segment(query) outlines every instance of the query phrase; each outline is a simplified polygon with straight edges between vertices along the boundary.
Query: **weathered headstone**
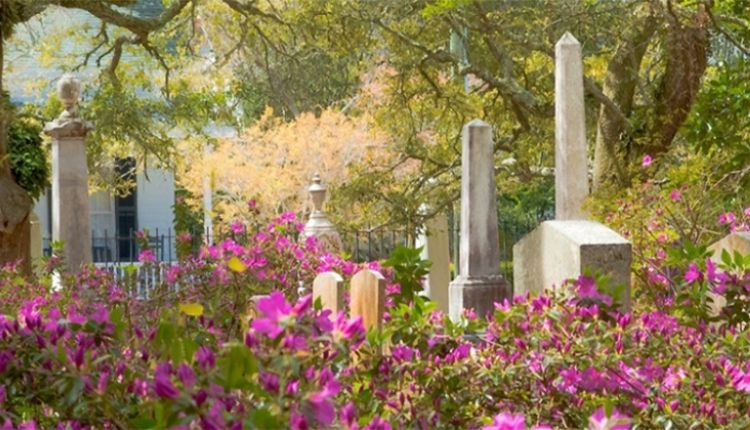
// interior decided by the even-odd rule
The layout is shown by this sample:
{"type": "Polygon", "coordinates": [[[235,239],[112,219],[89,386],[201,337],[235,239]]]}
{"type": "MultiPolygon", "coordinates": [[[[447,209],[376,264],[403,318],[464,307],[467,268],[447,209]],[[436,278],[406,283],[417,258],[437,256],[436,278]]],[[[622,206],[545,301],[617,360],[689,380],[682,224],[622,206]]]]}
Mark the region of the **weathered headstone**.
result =
{"type": "Polygon", "coordinates": [[[91,128],[89,123],[80,118],[77,107],[80,90],[80,83],[73,75],[67,74],[60,79],[57,86],[58,96],[66,109],[57,119],[46,124],[44,132],[52,137],[52,240],[64,242],[64,252],[68,269],[77,270],[81,265],[92,262],[92,245],[89,215],[88,174],[86,155],[85,136],[91,128]]]}
{"type": "Polygon", "coordinates": [[[328,219],[324,211],[324,206],[327,189],[321,182],[320,174],[315,174],[312,180],[312,183],[308,189],[313,205],[313,210],[308,221],[305,226],[304,233],[306,237],[316,236],[323,245],[334,250],[340,250],[342,247],[341,239],[334,225],[328,219]]]}
{"type": "MultiPolygon", "coordinates": [[[[708,248],[711,253],[711,259],[718,265],[721,261],[721,256],[724,251],[728,252],[734,258],[735,251],[743,256],[750,255],[750,232],[744,231],[742,232],[732,232],[713,244],[708,248]]],[[[714,315],[718,315],[723,307],[726,306],[726,299],[722,296],[709,291],[712,301],[711,310],[714,315]]]]}
{"type": "Polygon", "coordinates": [[[630,279],[632,255],[631,243],[615,232],[598,222],[582,220],[556,221],[545,221],[520,241],[514,245],[513,252],[514,294],[539,293],[554,286],[560,287],[564,280],[577,277],[589,269],[600,273],[609,275],[612,286],[620,285],[624,288],[613,298],[626,309],[630,306],[630,279]]]}
{"type": "Polygon", "coordinates": [[[514,294],[539,293],[548,288],[561,285],[566,279],[576,278],[588,269],[608,275],[613,286],[620,285],[621,289],[614,299],[626,309],[630,306],[630,268],[632,257],[631,244],[616,232],[597,222],[587,221],[582,205],[588,194],[588,176],[583,87],[583,70],[580,44],[570,33],[566,33],[556,44],[556,93],[555,198],[556,220],[544,222],[514,245],[513,252],[514,294]]]}
{"type": "Polygon", "coordinates": [[[500,255],[499,251],[494,160],[494,149],[491,126],[480,120],[473,120],[463,128],[461,203],[460,236],[460,275],[449,285],[449,313],[452,319],[458,319],[465,309],[474,309],[478,315],[486,316],[494,310],[494,303],[509,297],[511,292],[508,284],[500,274],[500,255]]]}
{"type": "Polygon", "coordinates": [[[342,277],[338,274],[334,272],[325,272],[317,275],[313,282],[312,292],[313,296],[313,300],[320,298],[322,308],[331,310],[334,316],[340,311],[344,310],[344,285],[342,277]]]}
{"type": "Polygon", "coordinates": [[[351,281],[351,290],[350,317],[362,316],[364,328],[367,329],[374,326],[380,328],[385,310],[385,280],[381,273],[366,269],[355,274],[351,281]]]}
{"type": "Polygon", "coordinates": [[[447,217],[443,214],[439,214],[425,222],[425,231],[419,238],[417,246],[423,246],[422,257],[425,260],[430,261],[431,265],[426,280],[424,294],[437,304],[437,309],[448,314],[449,308],[450,259],[449,250],[449,235],[447,217]]]}
{"type": "Polygon", "coordinates": [[[581,207],[589,192],[586,137],[581,44],[567,31],[555,46],[555,58],[556,62],[555,73],[555,216],[557,220],[586,219],[581,207]]]}

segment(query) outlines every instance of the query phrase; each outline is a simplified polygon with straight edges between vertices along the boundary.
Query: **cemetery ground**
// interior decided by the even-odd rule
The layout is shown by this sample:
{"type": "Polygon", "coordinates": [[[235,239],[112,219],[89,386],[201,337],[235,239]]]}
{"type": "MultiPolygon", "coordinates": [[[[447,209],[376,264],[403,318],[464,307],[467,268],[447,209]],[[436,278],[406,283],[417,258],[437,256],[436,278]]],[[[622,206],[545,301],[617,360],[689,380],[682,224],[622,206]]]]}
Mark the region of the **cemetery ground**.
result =
{"type": "MultiPolygon", "coordinates": [[[[448,2],[402,8],[388,2],[344,2],[324,11],[315,3],[174,0],[167,2],[69,0],[53,7],[86,11],[101,25],[81,70],[99,49],[110,48],[96,62],[111,61],[99,81],[83,73],[60,73],[45,109],[2,106],[0,143],[0,429],[296,429],[669,430],[750,429],[750,166],[747,148],[750,113],[746,40],[750,33],[740,2],[687,4],[589,2],[564,11],[553,1],[534,6],[448,2]],[[140,197],[175,202],[168,237],[136,222],[150,207],[135,208],[140,197]],[[151,194],[138,176],[161,157],[174,157],[170,186],[151,194]],[[129,55],[141,48],[157,69],[143,69],[129,55]],[[31,202],[44,194],[46,218],[32,217],[31,202]],[[100,225],[117,227],[111,241],[98,242],[100,225]],[[156,70],[164,73],[161,91],[149,91],[156,70]],[[45,252],[41,223],[48,226],[52,244],[45,252]],[[504,26],[529,37],[518,43],[504,26]],[[625,35],[600,31],[622,25],[625,35]]],[[[13,27],[45,12],[47,2],[0,1],[0,49],[13,27]]]]}

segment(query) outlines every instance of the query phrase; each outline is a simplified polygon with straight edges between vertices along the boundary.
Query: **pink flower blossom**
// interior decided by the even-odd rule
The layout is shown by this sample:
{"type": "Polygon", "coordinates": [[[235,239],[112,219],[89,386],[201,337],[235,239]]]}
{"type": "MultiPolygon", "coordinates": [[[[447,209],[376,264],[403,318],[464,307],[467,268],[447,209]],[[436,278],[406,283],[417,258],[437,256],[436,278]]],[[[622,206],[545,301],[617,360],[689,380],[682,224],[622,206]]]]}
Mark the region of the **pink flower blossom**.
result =
{"type": "Polygon", "coordinates": [[[181,363],[177,369],[177,375],[184,387],[190,389],[195,384],[196,380],[196,376],[192,368],[185,363],[181,363]]]}
{"type": "Polygon", "coordinates": [[[685,273],[684,278],[686,282],[691,283],[692,283],[702,278],[702,274],[695,263],[690,263],[689,266],[688,271],[685,273]]]}
{"type": "Polygon", "coordinates": [[[173,399],[179,397],[179,392],[172,382],[170,377],[172,367],[167,363],[162,363],[157,366],[154,376],[154,382],[153,389],[157,396],[164,398],[173,399]]]}
{"type": "Polygon", "coordinates": [[[331,424],[335,418],[336,415],[334,406],[331,400],[329,393],[325,390],[309,395],[308,402],[312,410],[313,415],[316,421],[323,426],[327,426],[331,424]]]}
{"type": "Polygon", "coordinates": [[[681,198],[681,194],[679,190],[675,189],[671,191],[670,195],[670,199],[675,202],[679,201],[681,198]]]}
{"type": "Polygon", "coordinates": [[[347,427],[351,428],[354,424],[356,419],[356,410],[355,406],[353,402],[349,402],[341,409],[340,414],[340,421],[344,423],[347,427]]]}
{"type": "Polygon", "coordinates": [[[259,300],[256,307],[263,316],[262,318],[256,318],[252,323],[252,327],[256,332],[267,334],[270,338],[275,338],[284,330],[279,324],[279,320],[290,314],[292,310],[291,306],[286,300],[281,292],[276,291],[271,293],[268,297],[259,300]]]}
{"type": "Polygon", "coordinates": [[[156,261],[156,257],[152,250],[148,249],[145,249],[140,252],[138,259],[141,263],[153,263],[156,261]]]}
{"type": "Polygon", "coordinates": [[[731,224],[736,220],[736,215],[732,212],[727,212],[719,215],[718,222],[720,225],[731,224]]]}
{"type": "Polygon", "coordinates": [[[642,167],[645,168],[649,167],[652,164],[653,160],[651,156],[649,155],[645,155],[642,160],[642,167]]]}
{"type": "Polygon", "coordinates": [[[589,419],[589,425],[588,430],[630,430],[631,426],[631,419],[625,415],[621,414],[617,409],[613,410],[610,416],[607,416],[603,407],[599,407],[589,419]]]}
{"type": "Polygon", "coordinates": [[[598,301],[610,306],[612,305],[613,301],[611,297],[602,293],[597,289],[594,278],[582,275],[574,282],[574,287],[577,294],[577,300],[589,300],[598,301]]]}
{"type": "Polygon", "coordinates": [[[507,412],[504,412],[495,416],[492,424],[482,428],[482,430],[525,430],[525,418],[523,414],[514,415],[507,412]]]}
{"type": "Polygon", "coordinates": [[[244,233],[245,229],[244,225],[239,221],[236,221],[232,223],[231,222],[230,227],[231,231],[236,234],[240,234],[244,233]]]}
{"type": "Polygon", "coordinates": [[[204,346],[198,348],[195,354],[196,361],[202,369],[207,370],[212,369],[216,364],[216,360],[215,355],[212,350],[204,346]]]}

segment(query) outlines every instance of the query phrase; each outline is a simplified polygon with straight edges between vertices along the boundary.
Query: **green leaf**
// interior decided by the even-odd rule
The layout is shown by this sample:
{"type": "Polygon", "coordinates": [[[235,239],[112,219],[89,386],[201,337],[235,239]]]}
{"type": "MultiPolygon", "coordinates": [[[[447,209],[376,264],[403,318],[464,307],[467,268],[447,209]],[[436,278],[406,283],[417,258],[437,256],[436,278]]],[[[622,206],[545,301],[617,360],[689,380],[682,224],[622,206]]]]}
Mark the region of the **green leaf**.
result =
{"type": "Polygon", "coordinates": [[[147,430],[156,428],[156,424],[157,424],[155,420],[149,417],[145,416],[140,416],[130,421],[130,427],[135,430],[147,430]]]}
{"type": "Polygon", "coordinates": [[[249,420],[251,428],[260,429],[269,429],[282,428],[283,424],[279,421],[278,417],[274,416],[267,408],[261,408],[251,412],[249,420]]]}
{"type": "Polygon", "coordinates": [[[220,370],[220,375],[219,380],[221,385],[228,389],[246,388],[250,386],[250,378],[257,370],[257,364],[250,350],[244,344],[232,343],[227,345],[226,353],[219,359],[217,365],[220,370]]]}

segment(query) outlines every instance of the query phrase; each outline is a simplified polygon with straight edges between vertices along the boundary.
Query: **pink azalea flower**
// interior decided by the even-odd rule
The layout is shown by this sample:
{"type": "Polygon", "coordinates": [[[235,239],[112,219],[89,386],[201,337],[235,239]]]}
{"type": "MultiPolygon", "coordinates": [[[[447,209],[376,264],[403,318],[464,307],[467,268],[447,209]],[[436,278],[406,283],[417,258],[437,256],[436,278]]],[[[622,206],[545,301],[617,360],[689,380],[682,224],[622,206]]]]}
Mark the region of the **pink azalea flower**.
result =
{"type": "Polygon", "coordinates": [[[260,383],[264,390],[270,393],[278,393],[280,386],[280,381],[279,376],[273,373],[267,372],[261,372],[259,375],[259,379],[260,383]]]}
{"type": "Polygon", "coordinates": [[[736,219],[735,213],[731,212],[727,212],[719,215],[718,222],[720,225],[729,224],[733,223],[736,219]]]}
{"type": "Polygon", "coordinates": [[[171,381],[171,365],[167,363],[160,363],[157,367],[154,376],[154,383],[153,388],[156,395],[163,398],[174,399],[179,396],[179,392],[171,381]]]}
{"type": "Polygon", "coordinates": [[[589,419],[589,425],[588,430],[631,430],[631,419],[625,415],[621,414],[617,409],[613,410],[610,416],[607,417],[603,407],[599,407],[589,419]]]}
{"type": "Polygon", "coordinates": [[[495,416],[492,424],[487,426],[483,426],[482,430],[525,430],[525,418],[523,414],[515,415],[505,412],[495,416]]]}
{"type": "Polygon", "coordinates": [[[192,368],[185,363],[181,363],[178,367],[176,372],[178,377],[182,383],[184,387],[189,389],[195,384],[196,380],[196,376],[192,368]]]}
{"type": "Polygon", "coordinates": [[[347,427],[351,428],[355,422],[356,418],[356,409],[353,402],[349,402],[341,409],[340,414],[340,421],[344,423],[347,427]]]}
{"type": "Polygon", "coordinates": [[[750,393],[750,373],[739,372],[737,376],[733,379],[733,386],[739,391],[750,393]]]}
{"type": "Polygon", "coordinates": [[[239,221],[236,221],[232,223],[231,222],[230,227],[231,231],[236,234],[243,234],[245,229],[243,224],[239,221]]]}
{"type": "Polygon", "coordinates": [[[276,291],[271,293],[268,297],[259,300],[257,304],[257,310],[264,316],[261,318],[256,318],[252,323],[252,327],[256,332],[267,334],[270,338],[275,338],[284,330],[279,324],[279,320],[285,317],[291,313],[292,309],[291,305],[287,303],[284,295],[280,292],[276,291]]]}
{"type": "Polygon", "coordinates": [[[363,428],[363,430],[392,430],[392,427],[388,421],[384,420],[377,416],[375,416],[368,425],[363,428]]]}
{"type": "Polygon", "coordinates": [[[748,208],[745,208],[743,212],[745,216],[750,218],[750,206],[746,207],[748,208]]]}
{"type": "Polygon", "coordinates": [[[316,421],[322,425],[327,426],[331,424],[335,418],[336,415],[334,406],[327,391],[323,389],[323,391],[314,393],[309,396],[308,402],[312,410],[313,415],[316,421]]]}
{"type": "Polygon", "coordinates": [[[594,278],[581,275],[576,281],[574,285],[577,295],[578,300],[584,300],[588,299],[601,302],[609,306],[613,304],[612,297],[602,293],[597,289],[594,278]]]}
{"type": "Polygon", "coordinates": [[[685,273],[684,278],[686,282],[691,283],[692,283],[698,280],[702,277],[702,274],[695,263],[690,263],[689,266],[688,271],[685,273]]]}
{"type": "Polygon", "coordinates": [[[649,155],[645,155],[642,160],[642,167],[645,168],[649,167],[652,164],[653,160],[651,156],[649,155]]]}
{"type": "Polygon", "coordinates": [[[110,322],[108,309],[103,305],[96,305],[94,311],[91,315],[91,319],[95,322],[100,325],[104,325],[110,322]]]}
{"type": "Polygon", "coordinates": [[[679,190],[675,189],[671,191],[670,195],[670,199],[675,202],[679,201],[681,198],[681,194],[679,190]]]}
{"type": "Polygon", "coordinates": [[[290,415],[290,429],[295,430],[308,430],[309,426],[306,419],[303,415],[299,414],[294,410],[290,415]]]}
{"type": "Polygon", "coordinates": [[[216,360],[215,355],[212,350],[202,345],[195,353],[195,358],[200,367],[206,370],[213,368],[216,364],[216,360]]]}
{"type": "Polygon", "coordinates": [[[154,253],[149,249],[145,249],[140,252],[138,259],[141,263],[152,263],[156,261],[156,257],[154,253]]]}
{"type": "Polygon", "coordinates": [[[35,430],[38,428],[34,420],[29,420],[23,422],[19,425],[18,430],[35,430]]]}

